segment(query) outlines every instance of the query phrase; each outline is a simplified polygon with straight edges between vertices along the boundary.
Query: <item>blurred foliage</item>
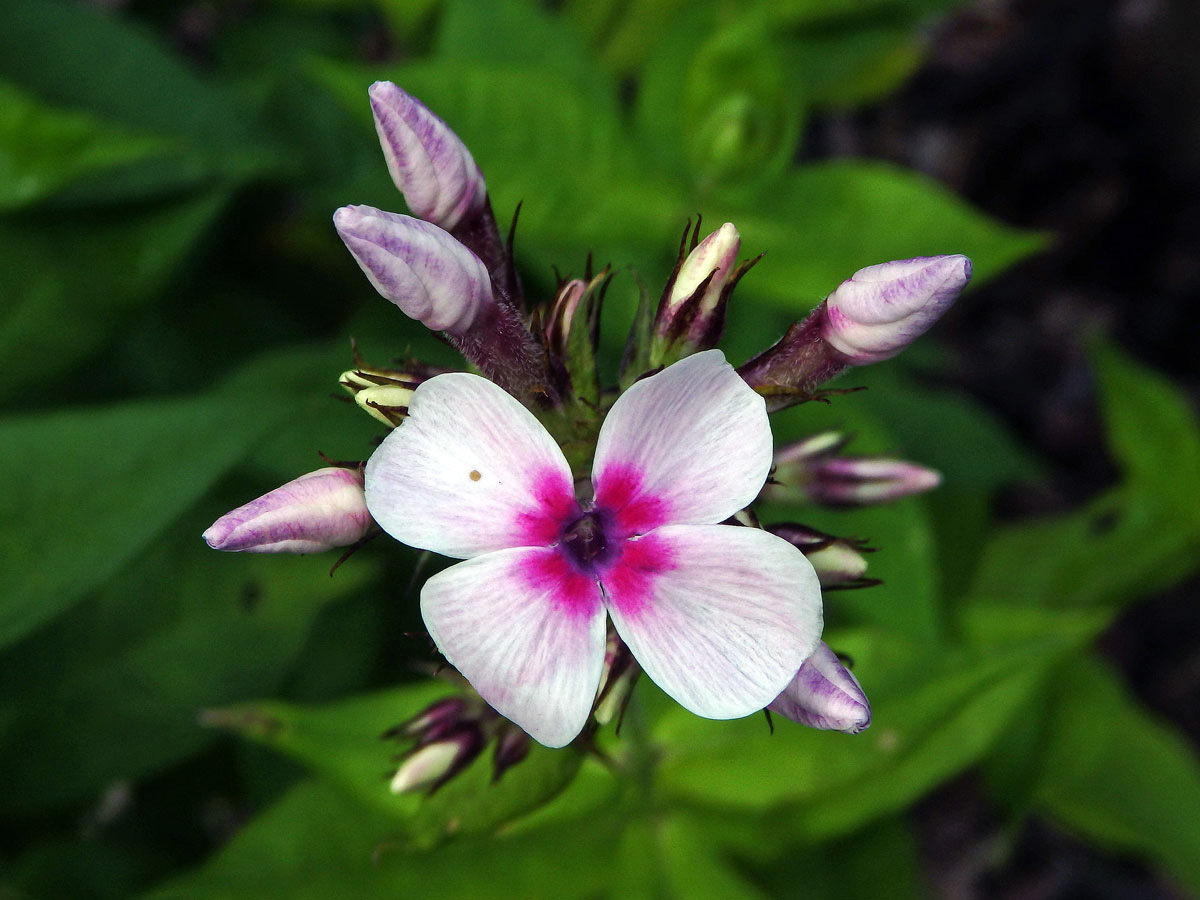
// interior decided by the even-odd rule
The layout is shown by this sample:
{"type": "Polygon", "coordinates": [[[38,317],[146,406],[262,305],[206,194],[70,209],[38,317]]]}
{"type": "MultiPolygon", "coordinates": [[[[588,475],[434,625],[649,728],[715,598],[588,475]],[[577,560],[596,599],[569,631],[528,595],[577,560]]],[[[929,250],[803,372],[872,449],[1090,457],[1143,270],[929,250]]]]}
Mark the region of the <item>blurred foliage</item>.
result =
{"type": "Polygon", "coordinates": [[[378,736],[447,689],[419,676],[414,557],[380,540],[328,577],[333,559],[215,556],[198,535],[219,514],[331,457],[365,458],[378,430],[353,407],[329,401],[354,335],[369,359],[411,353],[450,364],[449,351],[374,296],[328,224],[333,208],[350,202],[402,209],[376,146],[364,88],[387,77],[424,99],[465,138],[484,170],[501,220],[523,202],[516,249],[529,286],[543,293],[553,285],[552,266],[579,274],[589,253],[620,266],[604,331],[612,359],[642,283],[661,284],[688,215],[738,223],[747,252],[768,254],[739,288],[725,350],[738,361],[763,347],[857,267],[904,256],[967,252],[983,282],[1047,242],[992,220],[925,178],[876,161],[842,160],[796,165],[809,115],[875,101],[900,85],[923,59],[922,29],[950,0],[572,0],[549,7],[527,0],[277,0],[256,4],[133,3],[122,13],[64,0],[3,0],[0,35],[0,444],[0,752],[5,763],[0,896],[28,898],[371,898],[437,890],[440,897],[670,897],[867,896],[920,897],[924,890],[906,809],[949,778],[974,768],[1015,823],[1036,812],[1107,850],[1145,860],[1200,893],[1200,807],[1200,768],[1184,739],[1137,705],[1091,645],[1124,606],[1189,575],[1200,558],[1200,431],[1186,402],[1170,384],[1098,339],[1092,353],[1118,483],[1083,509],[1037,521],[995,525],[989,505],[1000,486],[1039,477],[1042,469],[987,412],[900,361],[855,375],[870,391],[780,414],[779,440],[831,427],[855,432],[854,451],[898,453],[940,468],[946,487],[928,498],[849,513],[778,508],[771,514],[871,538],[878,588],[828,597],[829,641],[849,654],[876,707],[873,729],[858,737],[691,717],[643,681],[620,735],[600,734],[608,766],[572,751],[536,750],[494,786],[485,758],[429,800],[387,792],[396,749],[378,736]]]}

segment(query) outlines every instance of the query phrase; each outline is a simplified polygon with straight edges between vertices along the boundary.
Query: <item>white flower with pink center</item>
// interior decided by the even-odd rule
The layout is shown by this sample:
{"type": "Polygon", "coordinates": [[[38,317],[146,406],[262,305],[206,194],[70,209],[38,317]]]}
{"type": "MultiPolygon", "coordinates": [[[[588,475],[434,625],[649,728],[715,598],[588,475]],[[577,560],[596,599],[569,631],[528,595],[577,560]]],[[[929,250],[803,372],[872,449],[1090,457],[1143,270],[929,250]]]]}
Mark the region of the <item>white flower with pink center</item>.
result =
{"type": "Polygon", "coordinates": [[[684,707],[705,718],[728,719],[755,713],[776,699],[818,645],[822,623],[820,587],[812,566],[794,545],[761,529],[719,524],[755,500],[772,466],[772,438],[764,402],[714,350],[695,354],[634,385],[616,400],[599,433],[592,472],[593,502],[577,502],[572,472],[559,446],[531,412],[504,390],[482,377],[461,373],[438,375],[413,393],[408,416],[385,440],[366,465],[366,503],[377,524],[402,543],[464,560],[427,580],[420,597],[424,621],[439,649],[489,704],[548,747],[565,746],[582,730],[591,713],[605,658],[606,615],[647,675],[684,707]]]}

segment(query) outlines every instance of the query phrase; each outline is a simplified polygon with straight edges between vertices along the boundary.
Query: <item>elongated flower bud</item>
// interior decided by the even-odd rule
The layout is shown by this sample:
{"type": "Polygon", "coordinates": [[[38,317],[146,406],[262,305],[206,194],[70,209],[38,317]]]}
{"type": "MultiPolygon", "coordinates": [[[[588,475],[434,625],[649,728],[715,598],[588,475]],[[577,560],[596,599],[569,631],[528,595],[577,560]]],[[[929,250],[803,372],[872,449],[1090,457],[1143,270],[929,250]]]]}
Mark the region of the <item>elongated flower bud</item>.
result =
{"type": "Polygon", "coordinates": [[[353,397],[357,405],[378,421],[393,427],[399,424],[407,414],[413,392],[424,379],[420,376],[396,370],[379,370],[366,367],[361,367],[344,372],[338,381],[353,397]]]}
{"type": "Polygon", "coordinates": [[[334,223],[340,236],[374,287],[407,314],[433,330],[462,335],[486,316],[495,305],[487,268],[472,252],[441,228],[408,216],[385,212],[369,206],[348,206],[335,211],[334,223]]]}
{"type": "Polygon", "coordinates": [[[880,457],[844,457],[835,455],[847,441],[832,433],[826,433],[783,447],[776,452],[771,480],[764,488],[762,496],[767,499],[796,502],[809,502],[827,506],[843,507],[888,502],[933,489],[940,483],[941,477],[937,471],[906,461],[880,457]]]}
{"type": "Polygon", "coordinates": [[[916,258],[874,265],[861,269],[836,289],[827,299],[821,336],[854,366],[886,360],[899,353],[930,327],[951,305],[970,280],[972,272],[971,260],[961,255],[916,258]]]}
{"type": "Polygon", "coordinates": [[[390,174],[413,214],[448,231],[453,230],[466,219],[481,212],[486,202],[486,185],[483,177],[466,146],[446,124],[423,104],[391,82],[375,82],[368,91],[377,130],[390,174]]]}
{"type": "Polygon", "coordinates": [[[863,586],[878,582],[862,582],[869,564],[861,553],[870,550],[859,541],[839,538],[797,523],[778,523],[767,527],[770,532],[790,542],[802,552],[813,566],[822,587],[848,586],[863,586]]]}
{"type": "Polygon", "coordinates": [[[821,642],[814,653],[804,662],[793,679],[780,695],[767,708],[774,713],[811,728],[856,734],[866,729],[870,724],[872,715],[868,700],[857,680],[825,643],[821,642]]]}
{"type": "Polygon", "coordinates": [[[373,523],[365,505],[362,472],[331,466],[306,474],[222,516],[204,533],[203,538],[213,549],[236,552],[308,554],[353,544],[365,536],[373,523]]]}

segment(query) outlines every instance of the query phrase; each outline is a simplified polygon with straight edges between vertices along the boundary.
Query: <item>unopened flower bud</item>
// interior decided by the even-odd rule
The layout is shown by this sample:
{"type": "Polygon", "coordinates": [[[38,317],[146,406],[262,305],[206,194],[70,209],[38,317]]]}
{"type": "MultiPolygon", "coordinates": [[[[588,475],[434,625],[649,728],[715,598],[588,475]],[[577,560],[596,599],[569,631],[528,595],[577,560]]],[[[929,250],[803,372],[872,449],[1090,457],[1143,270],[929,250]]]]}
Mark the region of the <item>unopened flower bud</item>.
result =
{"type": "Polygon", "coordinates": [[[575,315],[589,285],[583,279],[573,279],[561,284],[550,306],[549,314],[544,324],[546,345],[560,356],[565,356],[575,315]]]}
{"type": "Polygon", "coordinates": [[[486,267],[474,254],[448,233],[437,226],[408,216],[383,211],[367,206],[347,206],[336,211],[333,220],[338,233],[376,290],[407,314],[433,330],[462,335],[481,320],[495,304],[486,267]]]}
{"type": "Polygon", "coordinates": [[[871,707],[858,681],[825,643],[821,642],[814,653],[806,660],[788,686],[767,708],[774,713],[811,728],[856,734],[866,729],[871,723],[871,707]]]}
{"type": "Polygon", "coordinates": [[[729,280],[736,266],[740,249],[740,235],[733,223],[726,223],[704,238],[688,255],[676,273],[665,303],[667,313],[675,312],[685,303],[695,298],[699,312],[711,312],[717,305],[724,287],[729,280]]]}
{"type": "Polygon", "coordinates": [[[363,477],[360,471],[331,466],[306,474],[222,516],[202,536],[212,549],[235,552],[276,553],[313,553],[353,544],[365,536],[372,523],[364,498],[363,477]]]}
{"type": "Polygon", "coordinates": [[[411,792],[427,788],[432,792],[466,768],[480,753],[484,745],[484,740],[478,728],[466,726],[431,743],[419,745],[406,757],[393,778],[390,787],[392,792],[396,794],[411,792]]]}
{"type": "Polygon", "coordinates": [[[412,718],[390,729],[383,734],[384,738],[400,737],[417,738],[425,742],[431,738],[436,738],[452,730],[468,719],[466,700],[459,696],[450,696],[435,702],[412,718]]]}
{"type": "Polygon", "coordinates": [[[933,470],[904,460],[864,457],[840,457],[822,461],[813,471],[813,476],[804,488],[810,499],[819,504],[831,506],[854,506],[888,502],[931,490],[940,484],[941,474],[933,470]]]}
{"type": "Polygon", "coordinates": [[[823,587],[857,585],[865,574],[868,564],[862,553],[866,549],[861,542],[836,537],[802,525],[793,523],[780,523],[769,526],[767,530],[793,544],[802,552],[813,566],[823,587]]]}
{"type": "Polygon", "coordinates": [[[927,330],[952,304],[971,278],[972,262],[962,254],[917,258],[874,265],[861,269],[841,285],[827,298],[821,336],[854,366],[881,361],[896,355],[927,330]]]}
{"type": "Polygon", "coordinates": [[[498,781],[508,769],[524,760],[527,756],[531,747],[531,738],[524,731],[517,727],[511,726],[502,730],[497,738],[493,754],[493,782],[498,781]]]}
{"type": "Polygon", "coordinates": [[[615,719],[619,720],[630,700],[634,686],[641,671],[628,648],[621,639],[614,634],[610,634],[607,644],[602,677],[594,714],[595,720],[601,725],[605,725],[615,719]]]}
{"type": "Polygon", "coordinates": [[[483,176],[464,143],[444,122],[419,101],[390,82],[375,82],[368,91],[377,130],[390,174],[413,214],[448,231],[454,230],[463,220],[479,213],[486,203],[486,186],[483,176]]]}
{"type": "Polygon", "coordinates": [[[735,284],[753,263],[747,263],[739,267],[740,235],[733,223],[726,223],[698,243],[684,256],[687,245],[687,232],[681,247],[679,260],[660,301],[655,322],[651,363],[656,366],[667,365],[688,354],[714,347],[724,328],[726,306],[735,284]]]}
{"type": "Polygon", "coordinates": [[[937,471],[906,461],[879,457],[841,457],[832,454],[842,445],[832,445],[820,452],[808,452],[813,448],[804,446],[817,439],[812,439],[783,447],[775,454],[775,467],[762,495],[766,499],[799,502],[810,502],[827,506],[843,507],[888,502],[933,489],[940,483],[941,477],[937,471]]]}

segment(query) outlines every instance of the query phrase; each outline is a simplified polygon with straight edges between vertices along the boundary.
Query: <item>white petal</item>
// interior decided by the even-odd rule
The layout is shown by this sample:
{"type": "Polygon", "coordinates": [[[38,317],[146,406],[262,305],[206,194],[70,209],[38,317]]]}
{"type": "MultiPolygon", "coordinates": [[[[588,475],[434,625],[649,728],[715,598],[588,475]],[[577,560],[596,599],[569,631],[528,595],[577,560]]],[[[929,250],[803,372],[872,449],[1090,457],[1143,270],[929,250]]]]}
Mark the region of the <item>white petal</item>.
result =
{"type": "Polygon", "coordinates": [[[418,386],[411,399],[408,417],[388,435],[366,464],[366,505],[382,529],[404,544],[464,559],[504,547],[547,546],[556,540],[561,522],[576,509],[571,473],[561,450],[535,417],[512,396],[488,380],[465,372],[439,375],[418,386]]]}
{"type": "Polygon", "coordinates": [[[801,552],[786,541],[756,527],[716,526],[665,526],[629,543],[623,558],[603,579],[607,605],[616,629],[648,676],[684,707],[701,716],[717,719],[741,717],[763,708],[776,699],[818,644],[822,626],[821,594],[817,576],[801,552]]]}
{"type": "Polygon", "coordinates": [[[726,519],[755,499],[771,467],[772,439],[764,400],[741,379],[717,349],[689,356],[655,375],[636,383],[617,399],[599,433],[593,473],[597,504],[618,511],[618,522],[631,533],[642,533],[664,523],[713,524],[726,519]]]}
{"type": "Polygon", "coordinates": [[[605,615],[596,582],[572,571],[557,550],[542,548],[519,548],[490,553],[453,566],[432,577],[422,589],[421,606],[425,624],[440,650],[490,705],[548,747],[563,747],[577,735],[587,721],[600,680],[605,652],[605,615]]]}

